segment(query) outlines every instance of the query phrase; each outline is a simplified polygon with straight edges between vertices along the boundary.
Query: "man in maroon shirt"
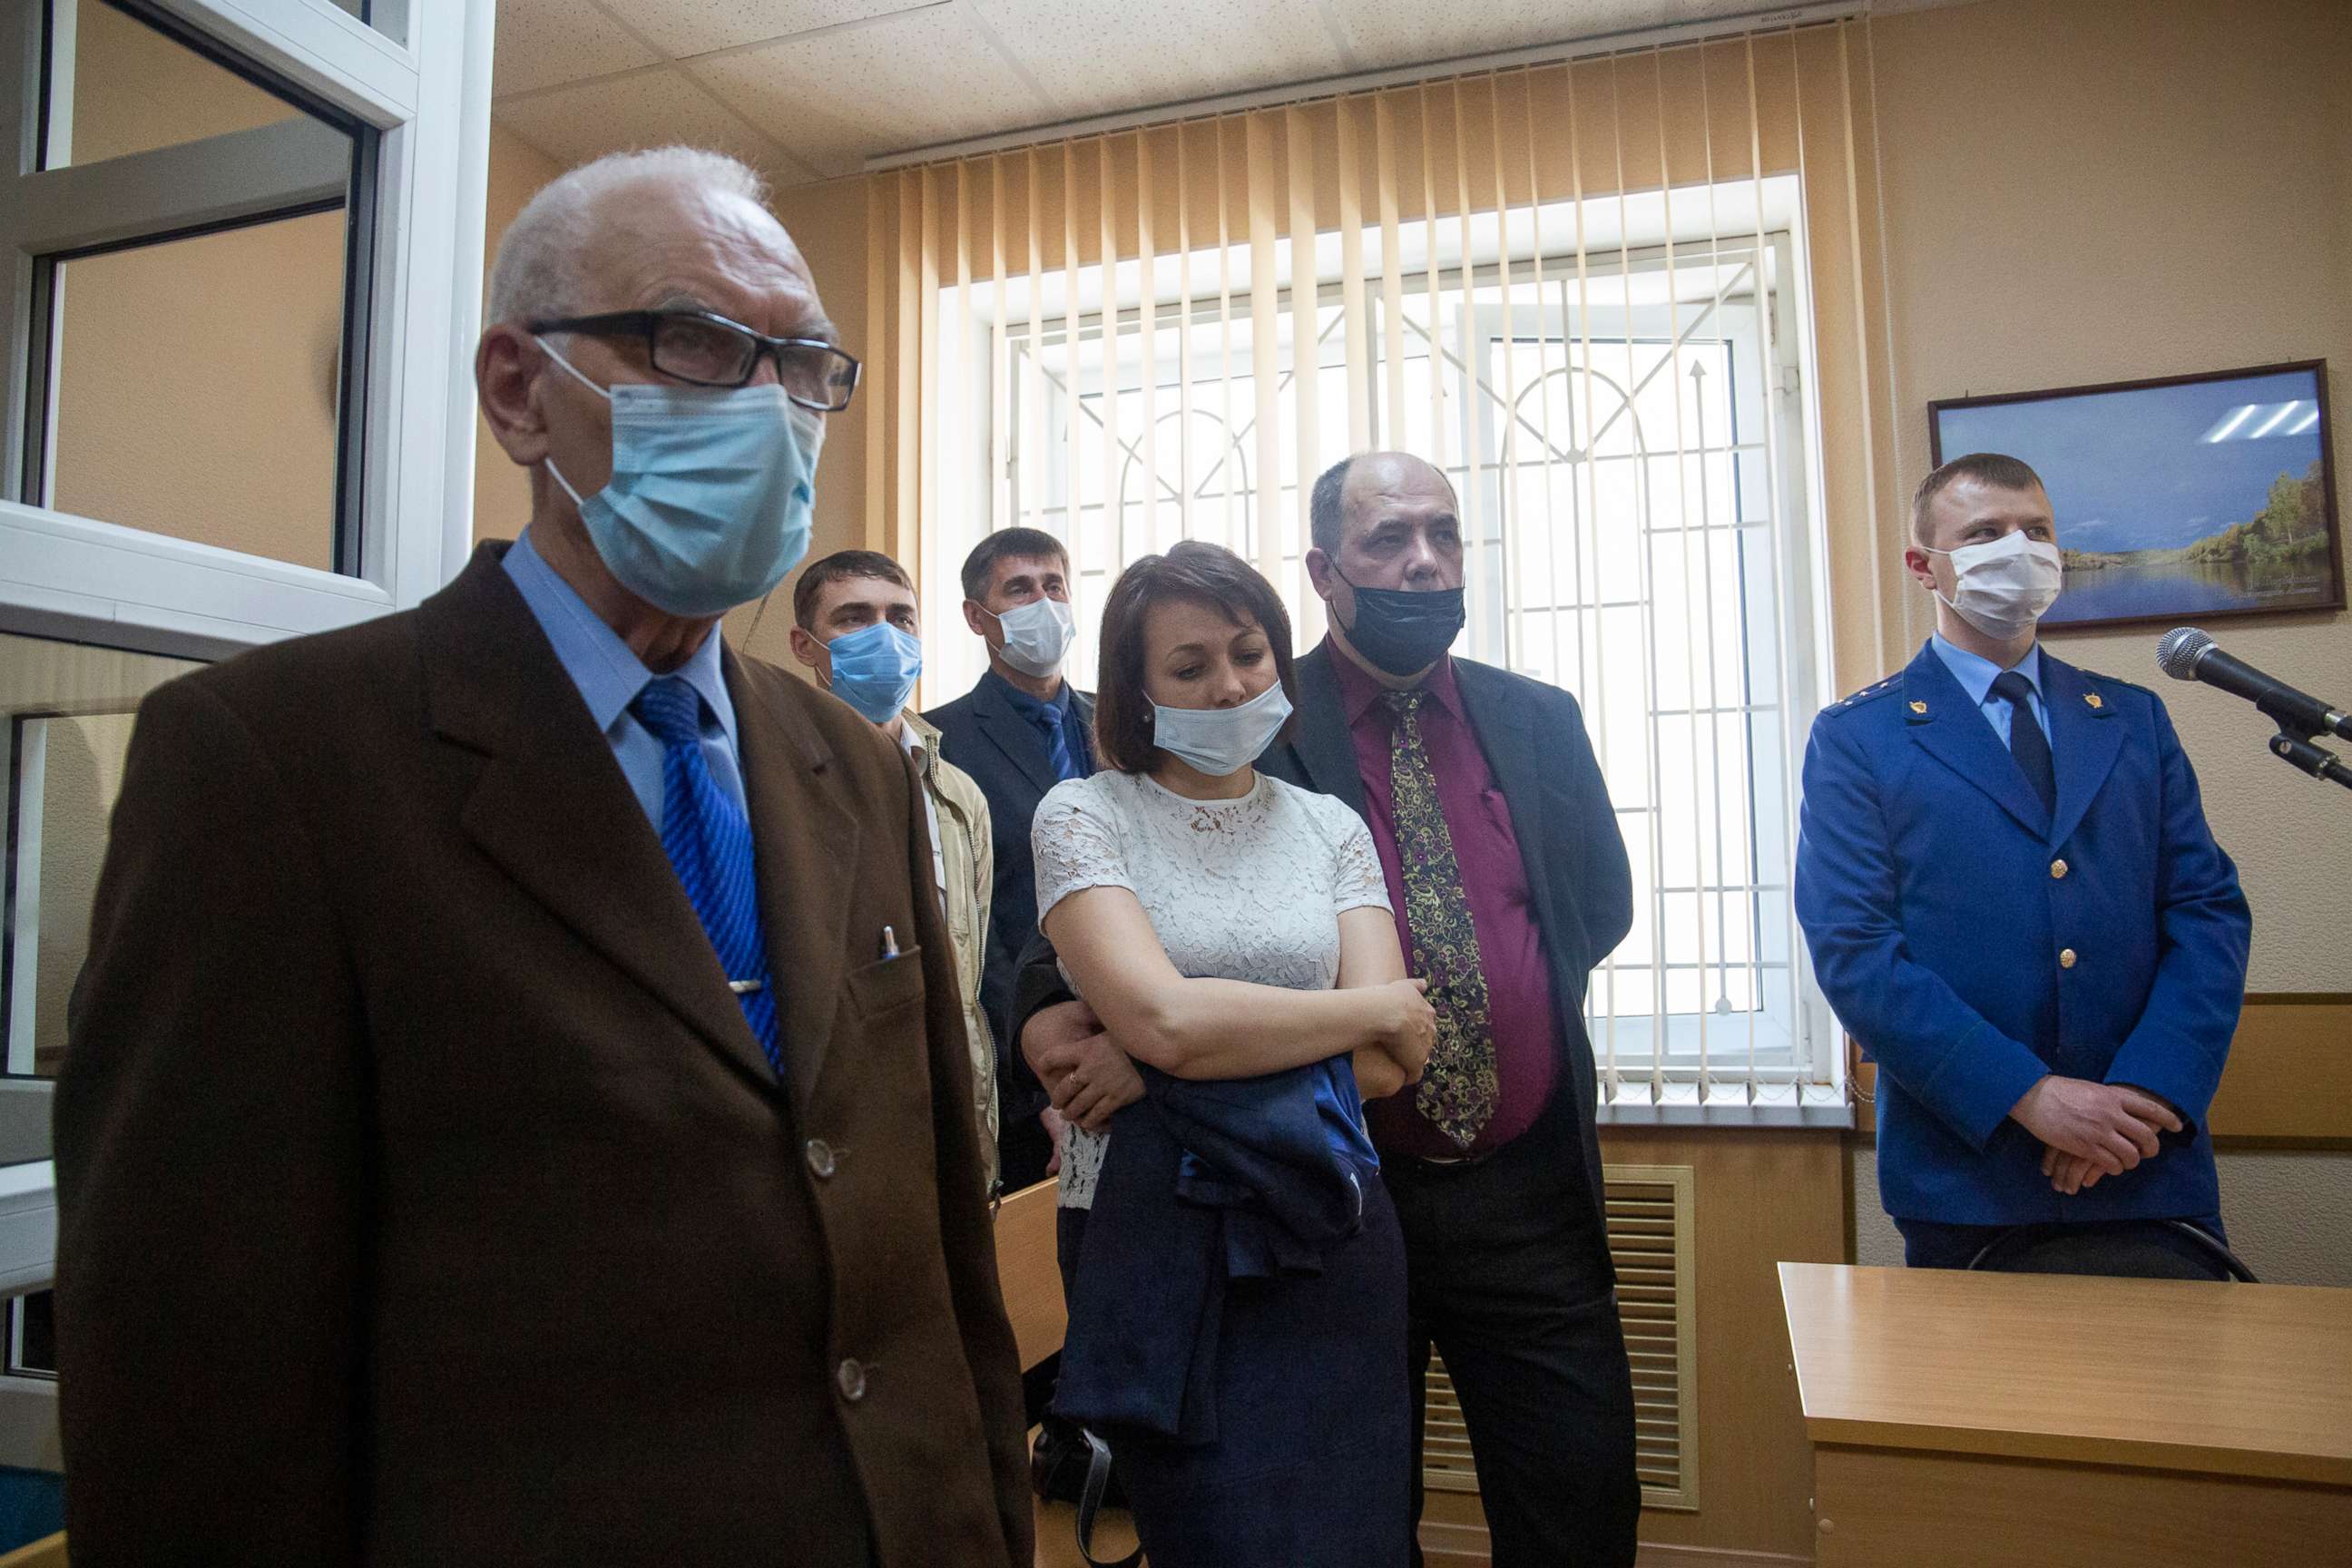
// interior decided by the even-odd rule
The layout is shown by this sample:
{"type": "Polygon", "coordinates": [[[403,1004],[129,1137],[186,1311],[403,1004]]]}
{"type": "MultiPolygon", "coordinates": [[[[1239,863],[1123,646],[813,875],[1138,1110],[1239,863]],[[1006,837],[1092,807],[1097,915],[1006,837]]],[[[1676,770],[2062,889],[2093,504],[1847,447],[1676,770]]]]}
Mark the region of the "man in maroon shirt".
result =
{"type": "MultiPolygon", "coordinates": [[[[1448,654],[1463,623],[1463,551],[1455,496],[1442,472],[1406,453],[1373,453],[1335,464],[1314,487],[1307,569],[1329,612],[1329,637],[1297,662],[1297,729],[1258,762],[1263,772],[1346,799],[1371,826],[1412,973],[1429,980],[1439,1039],[1419,1086],[1370,1107],[1370,1121],[1407,1243],[1412,1379],[1418,1401],[1433,1341],[1459,1395],[1476,1461],[1496,1568],[1625,1568],[1633,1562],[1639,1498],[1631,1384],[1605,1237],[1593,1059],[1581,1016],[1589,972],[1628,931],[1633,909],[1627,854],[1576,702],[1566,691],[1448,654]]],[[[1058,1105],[1096,1119],[1133,1092],[1114,1047],[1063,989],[1042,946],[1033,948],[1015,1006],[1024,1048],[1058,1105]]]]}

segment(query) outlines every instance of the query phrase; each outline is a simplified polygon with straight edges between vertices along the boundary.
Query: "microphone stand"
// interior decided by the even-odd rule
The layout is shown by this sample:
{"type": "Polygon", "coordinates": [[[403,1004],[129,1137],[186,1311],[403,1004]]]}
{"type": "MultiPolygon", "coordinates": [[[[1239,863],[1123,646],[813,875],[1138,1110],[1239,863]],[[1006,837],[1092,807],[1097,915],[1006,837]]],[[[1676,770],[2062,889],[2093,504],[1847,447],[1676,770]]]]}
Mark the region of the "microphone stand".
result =
{"type": "Polygon", "coordinates": [[[2352,767],[2348,767],[2333,752],[2309,741],[2282,731],[2270,740],[2269,748],[2272,752],[2292,765],[2315,778],[2333,781],[2348,789],[2352,789],[2352,767]]]}

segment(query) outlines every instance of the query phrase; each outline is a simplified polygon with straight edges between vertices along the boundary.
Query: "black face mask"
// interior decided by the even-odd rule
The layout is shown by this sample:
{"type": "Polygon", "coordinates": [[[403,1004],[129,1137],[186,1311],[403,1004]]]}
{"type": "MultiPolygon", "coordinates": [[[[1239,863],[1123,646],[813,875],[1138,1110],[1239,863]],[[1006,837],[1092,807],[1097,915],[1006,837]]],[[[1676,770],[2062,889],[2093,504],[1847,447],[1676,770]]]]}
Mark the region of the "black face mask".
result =
{"type": "Polygon", "coordinates": [[[1344,629],[1349,644],[1379,669],[1402,679],[1428,668],[1446,653],[1465,625],[1464,588],[1416,592],[1360,587],[1339,573],[1335,563],[1332,573],[1355,592],[1355,621],[1344,629]]]}

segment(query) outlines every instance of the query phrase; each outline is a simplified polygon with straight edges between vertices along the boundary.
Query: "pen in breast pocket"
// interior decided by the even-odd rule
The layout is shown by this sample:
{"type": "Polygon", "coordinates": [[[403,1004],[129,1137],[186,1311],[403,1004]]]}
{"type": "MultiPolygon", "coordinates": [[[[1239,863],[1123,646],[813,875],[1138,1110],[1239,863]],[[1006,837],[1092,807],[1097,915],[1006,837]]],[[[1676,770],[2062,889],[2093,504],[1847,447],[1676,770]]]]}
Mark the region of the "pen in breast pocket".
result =
{"type": "Polygon", "coordinates": [[[885,960],[898,957],[900,952],[892,925],[886,924],[882,929],[881,939],[881,957],[885,960]]]}

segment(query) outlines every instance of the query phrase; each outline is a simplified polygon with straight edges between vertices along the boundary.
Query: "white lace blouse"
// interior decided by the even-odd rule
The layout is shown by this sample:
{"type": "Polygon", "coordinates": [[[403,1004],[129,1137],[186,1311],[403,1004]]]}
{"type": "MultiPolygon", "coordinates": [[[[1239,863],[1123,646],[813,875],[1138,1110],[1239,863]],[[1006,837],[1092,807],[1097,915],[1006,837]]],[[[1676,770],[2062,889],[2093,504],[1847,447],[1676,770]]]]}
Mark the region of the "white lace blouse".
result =
{"type": "MultiPolygon", "coordinates": [[[[1346,804],[1262,774],[1251,794],[1233,801],[1195,801],[1177,795],[1148,777],[1108,772],[1060,784],[1043,799],[1032,825],[1039,921],[1065,898],[1092,887],[1121,887],[1135,892],[1173,966],[1186,977],[1227,979],[1300,989],[1329,989],[1336,982],[1339,959],[1339,914],[1354,908],[1391,908],[1381,868],[1366,825],[1346,804]]],[[[1071,1127],[1066,1137],[1057,1197],[1063,1207],[1090,1208],[1108,1137],[1071,1127]]]]}

